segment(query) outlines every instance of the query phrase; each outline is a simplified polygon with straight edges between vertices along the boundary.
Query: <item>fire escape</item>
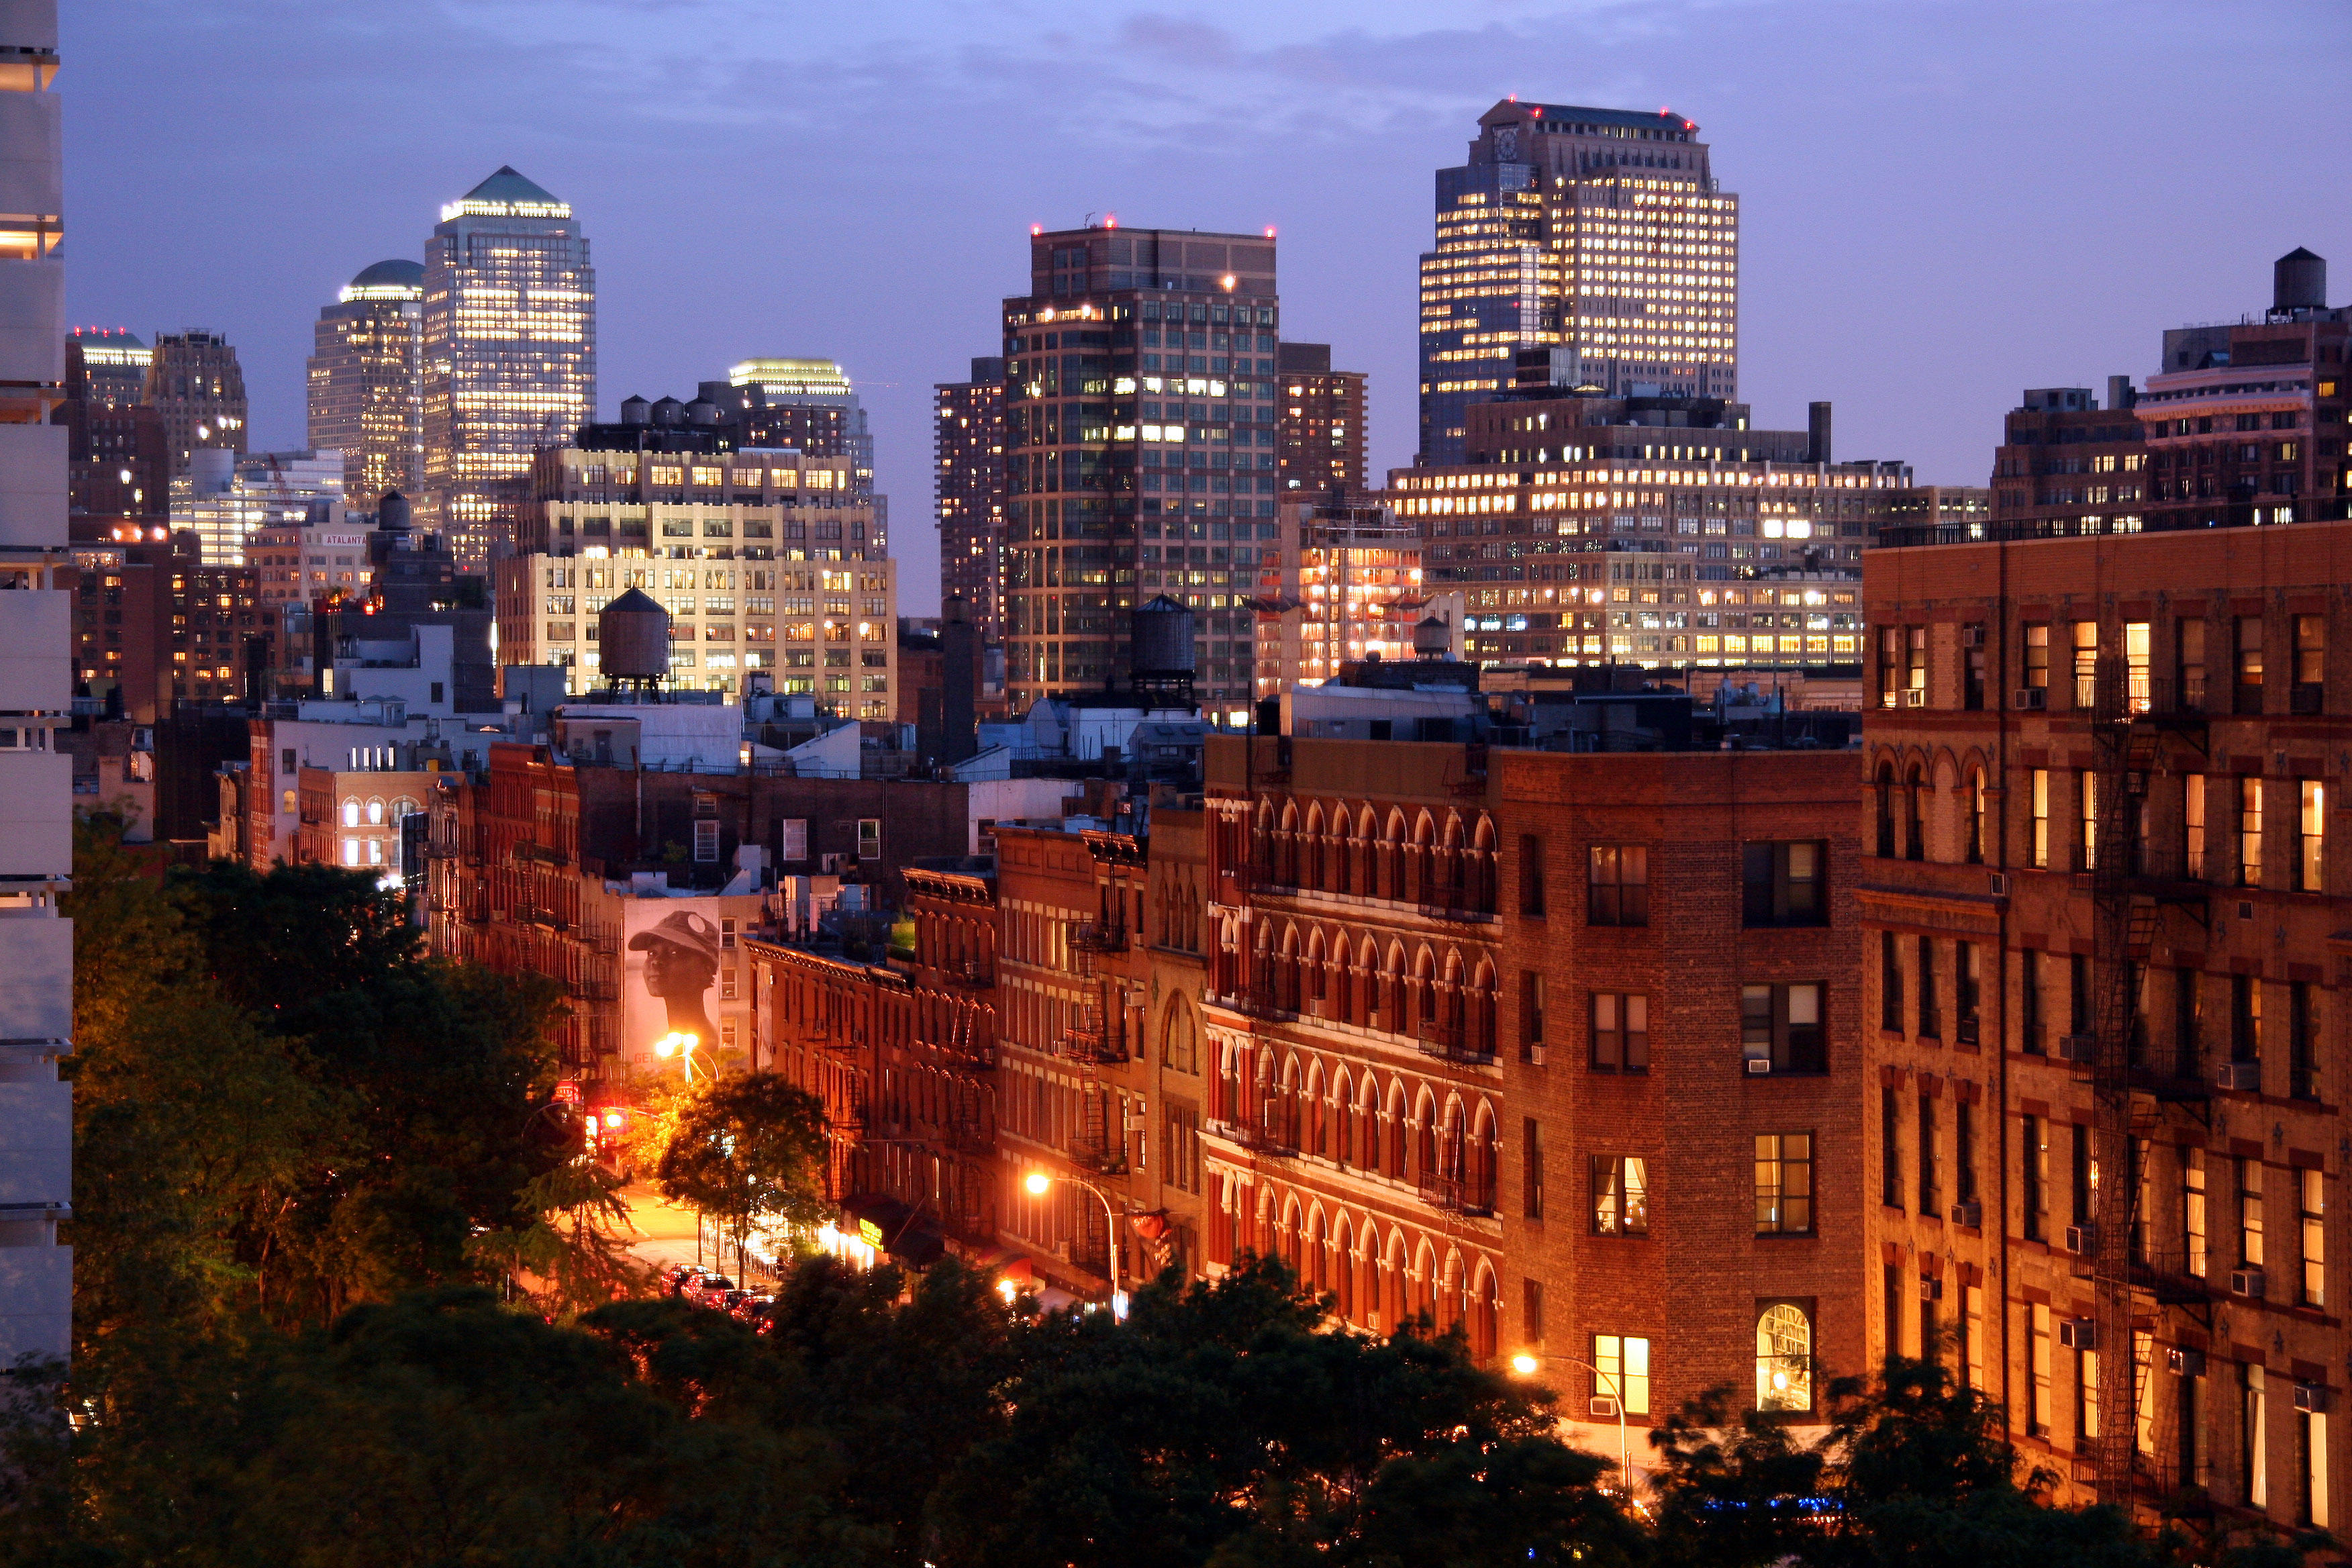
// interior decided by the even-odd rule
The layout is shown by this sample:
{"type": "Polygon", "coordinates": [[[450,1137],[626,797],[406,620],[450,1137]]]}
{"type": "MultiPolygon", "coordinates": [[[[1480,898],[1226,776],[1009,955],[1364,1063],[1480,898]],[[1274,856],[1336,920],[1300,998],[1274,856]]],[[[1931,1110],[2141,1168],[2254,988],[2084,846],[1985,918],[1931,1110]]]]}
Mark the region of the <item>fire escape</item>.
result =
{"type": "Polygon", "coordinates": [[[1087,997],[1063,1035],[1059,1055],[1084,1069],[1078,1123],[1071,1150],[1072,1163],[1099,1175],[1124,1175],[1128,1169],[1127,1142],[1117,1089],[1104,1079],[1102,1069],[1127,1060],[1124,1039],[1109,1024],[1115,1011],[1123,1005],[1118,977],[1098,972],[1098,959],[1126,951],[1128,936],[1123,923],[1099,920],[1072,924],[1068,938],[1076,973],[1085,986],[1087,997]]]}
{"type": "MultiPolygon", "coordinates": [[[[2095,837],[2076,881],[2094,905],[2094,1035],[2066,1037],[2060,1048],[2092,1089],[2097,1183],[2093,1235],[2068,1238],[2095,1286],[2092,1348],[2100,1358],[2102,1402],[2092,1453],[2098,1501],[2128,1509],[2137,1481],[2169,1491],[2188,1479],[2168,1475],[2178,1412],[2150,1410],[2148,1453],[2141,1452],[2140,1433],[2151,1368],[2138,1352],[2136,1321],[2160,1322],[2168,1309],[2189,1311],[2211,1332],[2213,1289],[2177,1248],[2153,1243],[2139,1203],[2147,1180],[2140,1152],[2157,1130],[2183,1114],[2210,1126],[2210,1086],[2190,1042],[2180,1042],[2170,1062],[2149,1062],[2139,994],[2168,910],[2210,925],[2210,889],[2142,841],[2147,782],[2174,738],[2202,753],[2207,745],[2205,715],[2169,682],[2156,682],[2119,647],[2107,646],[2095,661],[2091,719],[2095,837]]],[[[2175,1362],[2196,1352],[2175,1349],[2175,1362]]]]}

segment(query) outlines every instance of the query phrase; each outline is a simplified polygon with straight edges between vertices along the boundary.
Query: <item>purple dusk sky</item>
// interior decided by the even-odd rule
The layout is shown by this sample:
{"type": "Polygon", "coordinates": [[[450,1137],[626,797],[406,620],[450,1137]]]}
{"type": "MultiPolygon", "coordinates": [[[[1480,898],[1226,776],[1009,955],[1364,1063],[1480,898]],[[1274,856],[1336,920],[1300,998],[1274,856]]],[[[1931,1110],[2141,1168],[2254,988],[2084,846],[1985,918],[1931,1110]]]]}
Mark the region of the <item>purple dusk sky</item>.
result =
{"type": "Polygon", "coordinates": [[[2272,258],[2300,243],[2335,261],[2334,303],[2351,298],[2352,15],[2339,0],[1924,2],[1283,0],[1279,3],[818,5],[801,0],[69,0],[63,5],[70,319],[141,331],[209,326],[237,345],[252,398],[255,447],[302,444],[304,365],[316,310],[357,270],[386,256],[418,258],[439,205],[508,163],[572,204],[591,238],[600,287],[600,405],[679,392],[751,354],[830,354],[850,368],[871,411],[908,614],[936,608],[928,389],[993,346],[998,300],[1024,286],[1025,229],[1115,211],[1124,225],[1279,230],[1286,337],[1331,342],[1336,363],[1370,372],[1373,469],[1409,462],[1414,432],[1415,256],[1430,240],[1431,171],[1461,161],[1477,115],[1499,97],[1679,111],[1699,122],[1723,185],[1743,196],[1741,386],[1761,426],[1801,426],[1807,399],[1834,400],[1840,456],[1908,458],[1925,480],[1984,483],[2000,416],[2023,387],[2146,376],[2162,328],[2266,307],[2272,258]]]}

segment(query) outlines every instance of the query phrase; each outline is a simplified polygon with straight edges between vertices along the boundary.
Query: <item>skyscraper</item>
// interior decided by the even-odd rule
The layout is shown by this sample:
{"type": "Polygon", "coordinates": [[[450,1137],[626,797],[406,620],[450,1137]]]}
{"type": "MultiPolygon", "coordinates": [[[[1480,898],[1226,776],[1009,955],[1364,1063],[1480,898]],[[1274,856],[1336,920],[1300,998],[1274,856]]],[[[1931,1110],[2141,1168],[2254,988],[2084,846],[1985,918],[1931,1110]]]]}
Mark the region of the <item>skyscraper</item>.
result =
{"type": "Polygon", "coordinates": [[[974,357],[968,381],[935,385],[934,479],[942,599],[961,595],[984,642],[1001,643],[1004,633],[1001,588],[1005,496],[1005,452],[1003,406],[1005,360],[1001,357],[974,357]]]}
{"type": "Polygon", "coordinates": [[[1129,672],[1129,619],[1139,602],[1164,592],[1195,611],[1197,691],[1221,721],[1245,719],[1252,676],[1253,594],[1259,554],[1275,549],[1276,243],[1272,235],[1117,228],[1107,223],[1092,228],[1031,234],[1031,293],[1003,301],[1008,494],[1004,581],[1008,694],[1018,710],[1050,693],[1118,686],[1129,672]]]}
{"type": "Polygon", "coordinates": [[[194,450],[204,448],[246,451],[247,400],[235,349],[219,333],[193,330],[175,334],[158,334],[148,363],[144,398],[161,418],[173,480],[186,477],[194,450]]]}
{"type": "Polygon", "coordinates": [[[73,1049],[72,927],[58,911],[72,874],[72,760],[52,740],[68,721],[72,611],[67,509],[68,430],[48,422],[64,400],[61,128],[58,100],[49,89],[58,67],[56,0],[19,0],[0,12],[0,167],[5,170],[7,216],[0,220],[0,731],[8,737],[0,755],[0,1063],[6,1067],[6,1137],[0,1140],[0,1186],[7,1195],[0,1232],[9,1262],[0,1276],[0,1365],[14,1366],[19,1355],[65,1356],[70,1345],[71,1248],[58,1245],[58,1225],[72,1212],[71,1083],[58,1080],[58,1061],[73,1049]]]}
{"type": "Polygon", "coordinates": [[[424,268],[415,261],[394,258],[368,267],[341,289],[337,302],[322,309],[314,330],[315,353],[308,363],[308,440],[311,449],[339,448],[344,457],[344,492],[360,511],[372,512],[378,500],[391,489],[415,499],[422,493],[423,468],[421,344],[424,268]]]}
{"type": "Polygon", "coordinates": [[[1738,196],[1718,191],[1695,123],[1669,111],[1642,112],[1504,100],[1483,116],[1465,165],[1435,173],[1435,248],[1421,256],[1421,462],[1440,465],[1461,462],[1465,407],[1536,374],[1560,388],[1590,386],[1609,396],[1661,395],[1737,400],[1738,196]]]}
{"type": "MultiPolygon", "coordinates": [[[[850,458],[854,497],[875,502],[870,542],[878,552],[887,552],[887,500],[874,494],[875,456],[867,418],[845,368],[828,359],[768,358],[747,360],[731,366],[723,391],[734,394],[733,404],[740,409],[740,444],[767,449],[792,448],[812,457],[850,458]]],[[[722,392],[722,387],[707,385],[700,390],[705,398],[722,392]]]]}
{"type": "Polygon", "coordinates": [[[121,329],[77,329],[66,341],[66,403],[55,417],[68,427],[70,476],[69,510],[76,516],[126,518],[160,515],[167,507],[171,465],[160,415],[143,401],[152,351],[135,335],[121,329]]]}
{"type": "Polygon", "coordinates": [[[506,165],[446,207],[427,245],[423,307],[425,521],[448,535],[460,565],[478,571],[490,554],[492,522],[506,483],[527,475],[536,447],[555,443],[593,416],[596,392],[595,294],[588,245],[570,206],[506,165]]]}
{"type": "Polygon", "coordinates": [[[1366,378],[1362,372],[1332,371],[1328,344],[1284,342],[1278,352],[1277,469],[1280,491],[1291,499],[1332,500],[1332,505],[1346,505],[1344,498],[1365,489],[1365,418],[1366,378]]]}

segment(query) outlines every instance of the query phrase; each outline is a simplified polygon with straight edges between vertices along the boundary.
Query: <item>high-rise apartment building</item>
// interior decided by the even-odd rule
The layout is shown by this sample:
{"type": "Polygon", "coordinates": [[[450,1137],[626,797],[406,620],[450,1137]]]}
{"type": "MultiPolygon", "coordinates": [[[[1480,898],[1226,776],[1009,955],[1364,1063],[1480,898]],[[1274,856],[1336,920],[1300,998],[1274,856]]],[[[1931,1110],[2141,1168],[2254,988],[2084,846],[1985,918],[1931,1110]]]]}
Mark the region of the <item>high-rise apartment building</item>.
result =
{"type": "Polygon", "coordinates": [[[2008,417],[1995,489],[2022,491],[1972,539],[1875,551],[1870,569],[1863,889],[1864,1048],[1882,1104],[1867,1128],[1869,1257],[1883,1272],[1870,1309],[1872,1352],[1937,1353],[1992,1397],[2018,1449],[2073,1493],[2153,1515],[2166,1500],[2195,1494],[2221,1517],[2327,1531],[2346,1516],[2352,1449],[2336,1403],[2347,1363],[2344,1249],[2332,1244],[2347,1144],[2340,933],[2348,911],[2336,804],[2345,781],[2346,679],[2335,671],[2352,636],[2340,591],[2352,560],[2336,475],[2347,399],[2345,310],[2326,308],[2317,258],[2298,251],[2281,260],[2278,300],[2266,321],[2166,332],[2163,366],[2136,400],[2063,389],[2008,417]],[[2146,483],[2141,498],[2048,492],[2146,483]]]}
{"type": "Polygon", "coordinates": [[[1005,505],[1004,358],[973,357],[968,381],[937,384],[934,389],[934,482],[942,599],[961,595],[983,641],[996,645],[1003,639],[1003,577],[1005,505]]]}
{"type": "Polygon", "coordinates": [[[1483,116],[1465,165],[1436,171],[1434,247],[1420,258],[1420,461],[1440,465],[1460,461],[1467,406],[1513,385],[1517,355],[1543,350],[1546,379],[1562,388],[1591,387],[1611,396],[1666,395],[1733,401],[1738,397],[1738,196],[1718,190],[1696,124],[1669,111],[1642,112],[1504,100],[1483,116]]]}
{"type": "Polygon", "coordinates": [[[1449,651],[1457,652],[1463,606],[1458,591],[1435,603],[1423,586],[1423,539],[1416,524],[1381,505],[1340,505],[1292,499],[1279,506],[1281,535],[1275,552],[1261,551],[1256,605],[1257,698],[1276,697],[1297,686],[1337,679],[1345,664],[1362,659],[1408,661],[1415,658],[1414,635],[1419,622],[1434,613],[1449,627],[1449,651]]]}
{"type": "Polygon", "coordinates": [[[312,448],[341,450],[345,467],[343,493],[369,514],[385,491],[398,489],[404,497],[420,498],[423,487],[423,416],[421,355],[424,269],[419,263],[394,258],[366,268],[341,290],[337,302],[323,308],[314,330],[314,352],[308,363],[308,439],[312,448]]]}
{"type": "Polygon", "coordinates": [[[149,361],[143,399],[161,418],[173,480],[187,476],[195,450],[211,448],[244,453],[247,438],[247,399],[236,351],[219,333],[194,330],[157,335],[149,361]]]}
{"type": "Polygon", "coordinates": [[[448,535],[459,563],[478,571],[488,558],[499,509],[530,467],[533,451],[593,417],[596,389],[595,287],[587,241],[570,206],[507,165],[445,208],[427,245],[422,322],[425,523],[448,535]]]}
{"type": "Polygon", "coordinates": [[[744,361],[731,366],[727,383],[699,383],[697,401],[714,403],[738,446],[771,449],[793,449],[814,458],[848,458],[854,495],[873,509],[868,535],[877,550],[887,552],[887,502],[874,489],[874,444],[866,416],[845,370],[837,362],[824,359],[765,358],[744,361]]]}
{"type": "Polygon", "coordinates": [[[1365,487],[1366,434],[1366,378],[1363,373],[1331,370],[1329,345],[1285,342],[1277,351],[1277,488],[1286,498],[1316,500],[1342,506],[1365,487]]]}
{"type": "Polygon", "coordinates": [[[7,1202],[0,1213],[0,1364],[13,1366],[21,1354],[63,1357],[71,1346],[71,1248],[58,1244],[58,1223],[71,1216],[72,1101],[57,1065],[72,1048],[72,925],[58,911],[72,874],[73,759],[54,743],[70,711],[72,593],[68,518],[68,429],[49,422],[66,398],[60,112],[52,86],[58,66],[56,0],[17,0],[0,18],[0,1184],[7,1202]]]}
{"type": "Polygon", "coordinates": [[[254,564],[247,552],[252,536],[263,527],[341,524],[344,519],[344,455],[331,448],[321,451],[262,452],[241,457],[216,451],[200,455],[170,506],[171,529],[193,534],[204,565],[219,567],[254,564]]]}
{"type": "Polygon", "coordinates": [[[158,515],[167,505],[171,466],[160,413],[143,401],[152,351],[134,334],[121,329],[77,329],[66,341],[66,402],[56,417],[69,428],[69,510],[76,516],[126,518],[158,515]]]}
{"type": "Polygon", "coordinates": [[[895,565],[879,548],[858,542],[871,518],[867,503],[855,497],[853,459],[730,447],[717,428],[627,425],[583,426],[566,446],[540,453],[515,555],[495,565],[499,645],[503,663],[562,666],[575,694],[598,681],[597,613],[632,587],[656,596],[671,614],[671,682],[677,689],[744,692],[751,676],[771,675],[776,693],[811,696],[826,710],[848,718],[886,720],[894,712],[898,654],[895,565]]]}
{"type": "Polygon", "coordinates": [[[1246,605],[1260,551],[1275,546],[1276,359],[1278,320],[1275,237],[1262,235],[1123,228],[1102,226],[1031,234],[1031,292],[1003,301],[1008,503],[1004,581],[1008,694],[1016,710],[1048,694],[1115,686],[1129,674],[1129,623],[1137,602],[1164,592],[1195,611],[1197,692],[1217,722],[1243,722],[1253,679],[1253,616],[1246,605]]]}

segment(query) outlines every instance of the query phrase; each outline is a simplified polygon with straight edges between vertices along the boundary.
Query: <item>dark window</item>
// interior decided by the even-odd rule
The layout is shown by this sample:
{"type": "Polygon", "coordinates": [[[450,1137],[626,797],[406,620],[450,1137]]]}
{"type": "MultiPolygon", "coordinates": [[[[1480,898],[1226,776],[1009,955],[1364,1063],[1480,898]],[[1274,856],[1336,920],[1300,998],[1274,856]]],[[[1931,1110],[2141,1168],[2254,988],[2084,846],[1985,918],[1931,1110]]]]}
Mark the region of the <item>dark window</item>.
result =
{"type": "Polygon", "coordinates": [[[2021,952],[2020,957],[2021,973],[2020,977],[2021,1051],[2032,1054],[2047,1054],[2042,998],[2042,953],[2037,950],[2028,949],[2021,952]]]}
{"type": "Polygon", "coordinates": [[[1917,989],[1918,1035],[1932,1038],[1942,1038],[1943,1030],[1936,981],[1934,946],[1932,939],[1923,935],[1917,941],[1917,989]]]}
{"type": "Polygon", "coordinates": [[[1971,1045],[1979,1043],[1981,994],[1980,958],[1982,949],[1975,942],[1960,942],[1955,947],[1955,975],[1957,1037],[1959,1042],[1971,1045]]]}
{"type": "Polygon", "coordinates": [[[2177,622],[2176,636],[2178,693],[2180,708],[2200,711],[2205,706],[2207,683],[2205,640],[2206,621],[2201,618],[2182,618],[2177,622]]]}
{"type": "Polygon", "coordinates": [[[1956,1201],[1963,1203],[1974,1202],[1977,1196],[1974,1114],[1972,1102],[1961,1099],[1955,1105],[1954,1126],[1954,1168],[1956,1201]]]}
{"type": "Polygon", "coordinates": [[[1918,1097],[1916,1122],[1917,1132],[1916,1161],[1918,1212],[1924,1215],[1939,1213],[1941,1184],[1934,1098],[1923,1091],[1918,1097]]]}
{"type": "Polygon", "coordinates": [[[2095,1027],[2092,997],[2090,958],[2080,953],[2071,955],[2069,963],[2070,1005],[2070,1028],[2074,1034],[2093,1033],[2095,1027]]]}
{"type": "Polygon", "coordinates": [[[1521,1060],[1533,1061],[1535,1049],[1545,1043],[1545,982],[1540,971],[1522,971],[1520,979],[1521,1060]]]}
{"type": "Polygon", "coordinates": [[[1588,922],[1603,926],[1645,926],[1648,922],[1646,847],[1639,846],[1595,846],[1589,850],[1588,922]]]}
{"type": "Polygon", "coordinates": [[[1811,926],[1827,924],[1828,913],[1825,891],[1825,844],[1818,840],[1748,844],[1743,847],[1743,919],[1748,927],[1811,926]]]}
{"type": "Polygon", "coordinates": [[[1898,1090],[1890,1086],[1881,1088],[1882,1205],[1899,1209],[1903,1205],[1903,1186],[1901,1171],[1900,1132],[1901,1120],[1898,1090]]]}
{"type": "Polygon", "coordinates": [[[1546,896],[1543,841],[1538,835],[1520,835],[1519,841],[1520,911],[1523,916],[1540,917],[1546,913],[1546,896]]]}
{"type": "Polygon", "coordinates": [[[2024,1233],[2028,1239],[2042,1240],[2046,1237],[2050,1172],[2046,1119],[2030,1116],[2021,1119],[2022,1197],[2024,1233]]]}
{"type": "Polygon", "coordinates": [[[2315,1099],[2319,1097],[2317,1044],[2314,1015],[2314,988],[2308,982],[2295,982],[2289,985],[2290,1094],[2295,1098],[2315,1099]]]}
{"type": "Polygon", "coordinates": [[[1886,1032],[1901,1033],[1905,1022],[1904,980],[1897,936],[1891,931],[1882,931],[1880,948],[1881,1028],[1886,1032]]]}
{"type": "Polygon", "coordinates": [[[1544,1337],[1544,1288],[1538,1279],[1523,1278],[1522,1327],[1526,1340],[1530,1344],[1540,1343],[1544,1337]]]}
{"type": "Polygon", "coordinates": [[[2261,1059],[2262,1032],[2262,989],[2260,981],[2251,975],[2231,976],[2231,1059],[2236,1063],[2255,1063],[2261,1059]]]}
{"type": "Polygon", "coordinates": [[[1821,1073],[1827,1070],[1822,1010],[1823,987],[1819,983],[1748,984],[1742,987],[1741,1016],[1744,1058],[1751,1065],[1768,1061],[1771,1072],[1821,1073]]]}
{"type": "Polygon", "coordinates": [[[1540,1124],[1534,1117],[1523,1118],[1523,1204],[1525,1217],[1535,1220],[1544,1218],[1544,1163],[1540,1124]]]}
{"type": "Polygon", "coordinates": [[[1646,1072],[1649,1064],[1647,994],[1639,994],[1595,993],[1591,996],[1591,1067],[1601,1071],[1646,1072]]]}

